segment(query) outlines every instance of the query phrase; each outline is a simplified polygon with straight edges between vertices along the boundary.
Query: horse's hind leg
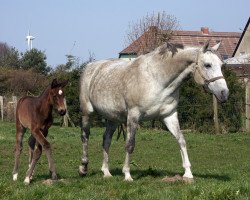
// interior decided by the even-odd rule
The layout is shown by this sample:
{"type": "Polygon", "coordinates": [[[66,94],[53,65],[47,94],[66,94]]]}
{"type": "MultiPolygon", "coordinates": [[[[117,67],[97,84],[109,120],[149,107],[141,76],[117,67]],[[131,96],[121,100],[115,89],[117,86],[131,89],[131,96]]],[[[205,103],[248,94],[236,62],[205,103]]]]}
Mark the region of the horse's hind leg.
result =
{"type": "Polygon", "coordinates": [[[87,169],[88,163],[88,143],[90,132],[89,121],[89,117],[88,115],[84,115],[82,118],[82,133],[81,138],[83,145],[83,154],[81,164],[83,164],[79,166],[79,175],[81,176],[85,176],[87,173],[88,167],[87,169]]]}
{"type": "Polygon", "coordinates": [[[17,179],[19,166],[20,164],[20,155],[22,151],[23,144],[22,143],[23,136],[25,132],[26,129],[22,126],[19,120],[17,118],[16,123],[16,136],[15,153],[15,160],[13,172],[13,180],[16,181],[17,179]]]}
{"type": "Polygon", "coordinates": [[[107,121],[106,129],[104,134],[103,137],[103,162],[102,167],[101,169],[104,174],[104,177],[110,177],[112,176],[109,170],[109,164],[108,166],[109,158],[109,148],[111,143],[112,137],[117,127],[118,126],[114,123],[110,121],[107,121]]]}

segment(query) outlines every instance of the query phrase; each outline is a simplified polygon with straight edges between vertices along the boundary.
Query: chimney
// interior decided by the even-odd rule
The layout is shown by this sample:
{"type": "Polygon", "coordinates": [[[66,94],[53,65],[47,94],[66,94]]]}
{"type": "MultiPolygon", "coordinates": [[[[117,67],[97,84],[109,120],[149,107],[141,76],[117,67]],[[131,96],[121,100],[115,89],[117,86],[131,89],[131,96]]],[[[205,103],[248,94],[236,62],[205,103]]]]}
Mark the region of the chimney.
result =
{"type": "Polygon", "coordinates": [[[207,35],[209,34],[209,28],[207,27],[201,27],[201,30],[202,34],[207,35]]]}

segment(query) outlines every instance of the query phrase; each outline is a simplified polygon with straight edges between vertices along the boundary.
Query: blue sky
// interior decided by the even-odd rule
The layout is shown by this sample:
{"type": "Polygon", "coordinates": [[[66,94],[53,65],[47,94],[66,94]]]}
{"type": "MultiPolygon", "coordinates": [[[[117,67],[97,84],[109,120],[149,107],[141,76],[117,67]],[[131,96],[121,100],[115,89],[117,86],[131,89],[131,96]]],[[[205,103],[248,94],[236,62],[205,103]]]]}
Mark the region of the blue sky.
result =
{"type": "Polygon", "coordinates": [[[65,55],[70,53],[75,56],[79,57],[82,61],[87,60],[90,52],[95,54],[96,59],[117,58],[118,54],[125,46],[125,38],[129,23],[134,22],[140,19],[148,13],[159,12],[165,11],[168,14],[174,15],[178,20],[181,26],[182,30],[200,30],[200,27],[206,26],[215,31],[226,31],[241,32],[240,28],[243,29],[250,15],[250,0],[240,0],[236,1],[229,0],[225,1],[213,0],[191,0],[187,1],[181,0],[170,1],[164,0],[155,0],[151,1],[143,0],[78,0],[73,0],[69,1],[63,0],[44,0],[40,1],[28,0],[0,0],[0,41],[4,42],[22,52],[26,52],[27,44],[25,38],[29,29],[34,38],[33,47],[38,49],[44,51],[47,56],[47,64],[55,68],[56,65],[65,63],[66,59],[65,55]]]}

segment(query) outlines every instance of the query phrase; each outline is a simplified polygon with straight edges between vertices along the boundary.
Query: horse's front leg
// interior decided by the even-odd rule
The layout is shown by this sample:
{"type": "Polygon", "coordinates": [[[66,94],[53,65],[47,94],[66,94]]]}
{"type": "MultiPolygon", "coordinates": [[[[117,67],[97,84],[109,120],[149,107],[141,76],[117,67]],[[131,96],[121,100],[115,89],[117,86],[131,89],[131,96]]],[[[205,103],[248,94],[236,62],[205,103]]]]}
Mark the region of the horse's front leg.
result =
{"type": "Polygon", "coordinates": [[[104,174],[104,177],[110,177],[112,176],[109,170],[109,163],[108,165],[109,159],[109,148],[111,143],[112,137],[117,127],[118,126],[114,123],[110,121],[107,121],[106,125],[106,129],[105,132],[103,136],[103,162],[102,167],[101,169],[104,174]]]}
{"type": "Polygon", "coordinates": [[[90,133],[89,120],[89,116],[86,115],[82,117],[82,133],[81,138],[83,145],[83,154],[81,164],[83,164],[79,166],[79,175],[81,176],[85,176],[87,174],[88,166],[88,142],[90,133]]]}
{"type": "Polygon", "coordinates": [[[190,168],[191,166],[188,155],[186,146],[186,142],[184,137],[180,129],[177,112],[175,111],[170,115],[164,118],[163,120],[165,124],[169,130],[174,136],[177,140],[179,144],[180,148],[183,165],[185,172],[183,176],[183,178],[189,179],[193,180],[193,176],[190,168]]]}
{"type": "Polygon", "coordinates": [[[133,181],[133,180],[130,173],[130,158],[132,153],[133,153],[135,145],[135,136],[138,123],[139,115],[139,114],[138,110],[130,110],[128,114],[127,123],[127,135],[126,144],[125,148],[126,152],[125,160],[123,168],[123,172],[125,175],[125,180],[128,181],[133,181]]]}

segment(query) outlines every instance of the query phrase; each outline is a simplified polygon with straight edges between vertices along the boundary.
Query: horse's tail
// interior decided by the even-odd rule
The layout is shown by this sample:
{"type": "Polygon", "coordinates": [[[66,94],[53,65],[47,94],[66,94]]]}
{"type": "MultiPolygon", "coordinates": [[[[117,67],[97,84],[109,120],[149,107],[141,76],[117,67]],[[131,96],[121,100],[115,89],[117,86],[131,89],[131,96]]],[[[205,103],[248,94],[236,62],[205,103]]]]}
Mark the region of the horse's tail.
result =
{"type": "Polygon", "coordinates": [[[122,132],[123,135],[124,142],[126,139],[126,131],[125,130],[126,128],[124,124],[120,124],[119,126],[118,124],[118,130],[117,141],[118,141],[121,135],[122,132]]]}

